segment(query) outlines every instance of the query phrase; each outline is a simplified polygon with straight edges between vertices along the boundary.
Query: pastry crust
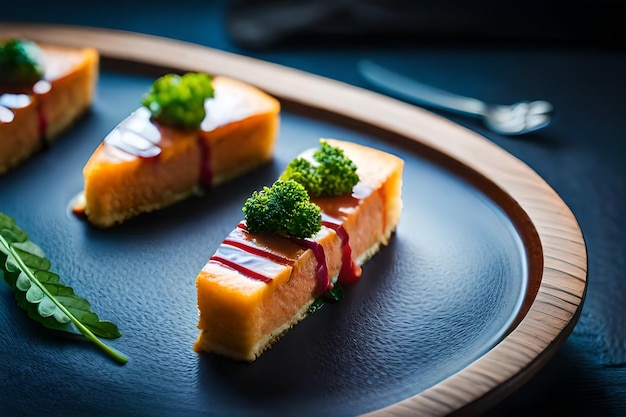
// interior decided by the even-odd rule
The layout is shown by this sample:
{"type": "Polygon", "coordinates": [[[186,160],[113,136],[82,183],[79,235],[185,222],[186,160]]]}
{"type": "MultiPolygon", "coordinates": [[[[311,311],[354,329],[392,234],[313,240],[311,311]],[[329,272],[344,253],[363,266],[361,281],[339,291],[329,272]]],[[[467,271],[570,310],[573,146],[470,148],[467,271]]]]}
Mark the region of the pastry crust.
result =
{"type": "MultiPolygon", "coordinates": [[[[320,293],[318,268],[321,262],[312,249],[307,248],[286,237],[248,233],[239,225],[224,241],[199,273],[196,280],[198,294],[199,324],[200,334],[194,345],[196,351],[214,352],[240,361],[254,361],[283,334],[306,316],[310,305],[320,293]],[[271,278],[265,282],[221,262],[223,253],[236,251],[242,247],[243,251],[235,253],[233,258],[271,278]]],[[[350,195],[312,199],[321,207],[324,219],[331,219],[347,232],[351,260],[345,258],[344,241],[333,227],[325,227],[311,240],[322,247],[329,280],[334,283],[339,277],[345,263],[352,262],[362,265],[388,243],[399,222],[402,208],[401,194],[403,161],[394,155],[353,143],[325,138],[330,145],[343,149],[346,155],[355,162],[360,180],[350,195]]]]}

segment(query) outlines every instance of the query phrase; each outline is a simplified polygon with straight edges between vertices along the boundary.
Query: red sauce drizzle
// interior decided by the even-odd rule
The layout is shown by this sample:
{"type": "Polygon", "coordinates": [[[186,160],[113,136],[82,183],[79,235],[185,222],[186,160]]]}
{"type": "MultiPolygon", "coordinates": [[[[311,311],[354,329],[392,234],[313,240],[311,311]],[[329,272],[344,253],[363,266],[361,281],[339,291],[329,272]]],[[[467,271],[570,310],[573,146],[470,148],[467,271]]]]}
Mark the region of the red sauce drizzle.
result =
{"type": "MultiPolygon", "coordinates": [[[[318,265],[316,269],[316,273],[317,287],[315,291],[315,296],[320,295],[327,290],[332,288],[328,271],[324,249],[319,243],[312,240],[292,237],[284,237],[300,246],[312,250],[317,261],[318,265]]],[[[286,264],[284,263],[293,264],[292,260],[280,256],[259,247],[254,247],[246,243],[240,241],[227,238],[223,243],[232,245],[242,250],[258,256],[264,257],[280,264],[286,264]]],[[[256,272],[235,263],[229,262],[228,266],[251,278],[264,280],[266,277],[256,272]]],[[[240,222],[237,227],[247,231],[247,226],[244,222],[240,222]]],[[[222,256],[215,260],[222,262],[222,256]]]]}
{"type": "Polygon", "coordinates": [[[318,296],[322,294],[326,291],[333,288],[328,271],[324,249],[323,249],[322,245],[315,241],[308,239],[290,237],[289,239],[295,243],[312,250],[318,263],[316,271],[317,287],[314,295],[318,296]]]}
{"type": "MultiPolygon", "coordinates": [[[[270,252],[260,247],[252,245],[248,240],[235,238],[236,235],[232,234],[222,242],[221,247],[224,245],[234,247],[240,250],[236,255],[240,256],[244,255],[243,262],[241,258],[237,261],[231,260],[219,253],[219,249],[210,259],[210,261],[217,262],[234,270],[250,278],[258,280],[267,283],[271,282],[272,278],[249,268],[243,265],[247,259],[244,254],[248,254],[251,261],[255,256],[267,259],[275,263],[283,265],[293,265],[293,260],[275,253],[270,252]]],[[[247,226],[244,222],[240,222],[237,227],[241,229],[247,233],[247,226]]]]}
{"type": "Polygon", "coordinates": [[[270,283],[273,279],[255,271],[245,267],[239,263],[230,260],[224,257],[214,254],[210,259],[210,261],[219,263],[239,272],[244,275],[257,280],[261,281],[265,283],[270,283]]]}
{"type": "Polygon", "coordinates": [[[291,259],[287,258],[275,253],[265,250],[257,246],[254,246],[244,240],[238,240],[230,238],[226,238],[222,243],[225,244],[236,247],[251,254],[269,259],[274,262],[283,265],[293,265],[294,261],[291,259]]]}
{"type": "Polygon", "coordinates": [[[342,242],[342,265],[337,282],[342,285],[350,285],[356,283],[359,279],[362,272],[362,268],[352,260],[352,250],[349,241],[349,235],[342,225],[340,220],[334,218],[323,213],[322,216],[322,224],[334,230],[340,238],[342,242]]]}

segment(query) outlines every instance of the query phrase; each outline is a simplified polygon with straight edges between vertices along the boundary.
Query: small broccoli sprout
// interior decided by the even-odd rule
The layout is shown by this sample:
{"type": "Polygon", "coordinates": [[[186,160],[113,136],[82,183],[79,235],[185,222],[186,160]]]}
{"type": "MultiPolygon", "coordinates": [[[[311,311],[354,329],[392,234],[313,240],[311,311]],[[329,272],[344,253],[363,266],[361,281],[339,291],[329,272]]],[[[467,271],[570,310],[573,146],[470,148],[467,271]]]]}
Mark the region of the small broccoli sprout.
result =
{"type": "Polygon", "coordinates": [[[279,178],[281,180],[293,180],[303,185],[311,197],[328,196],[335,196],[351,192],[353,188],[358,182],[359,178],[356,172],[357,168],[353,161],[347,157],[341,149],[331,146],[328,142],[321,140],[319,149],[314,152],[312,159],[301,157],[296,158],[290,162],[286,169],[279,178]]]}
{"type": "Polygon", "coordinates": [[[31,86],[43,78],[44,72],[44,64],[43,53],[37,44],[31,41],[16,38],[12,38],[5,41],[0,41],[0,84],[9,87],[13,87],[22,88],[31,86]]]}
{"type": "Polygon", "coordinates": [[[248,229],[251,233],[272,233],[301,238],[313,237],[321,228],[321,212],[320,207],[310,201],[309,196],[302,185],[292,180],[283,181],[278,180],[270,187],[265,186],[261,191],[254,191],[251,197],[246,200],[242,209],[248,229]]]}
{"type": "Polygon", "coordinates": [[[177,74],[166,74],[155,80],[149,91],[142,99],[141,103],[150,110],[153,118],[163,124],[191,129],[198,128],[206,116],[205,99],[214,97],[214,92],[211,75],[202,73],[187,73],[181,76],[177,74]]]}

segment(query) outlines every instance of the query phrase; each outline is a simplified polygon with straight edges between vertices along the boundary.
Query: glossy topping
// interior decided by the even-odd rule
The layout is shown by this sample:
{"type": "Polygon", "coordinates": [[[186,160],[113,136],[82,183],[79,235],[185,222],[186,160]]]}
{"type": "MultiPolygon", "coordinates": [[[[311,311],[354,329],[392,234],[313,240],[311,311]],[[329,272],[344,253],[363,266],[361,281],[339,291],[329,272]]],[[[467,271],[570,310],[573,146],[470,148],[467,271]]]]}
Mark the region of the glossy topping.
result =
{"type": "Polygon", "coordinates": [[[15,116],[13,112],[8,108],[0,105],[0,123],[8,123],[12,122],[15,116]]]}
{"type": "Polygon", "coordinates": [[[311,249],[317,262],[316,273],[317,286],[315,295],[320,295],[332,287],[331,277],[329,275],[324,251],[322,246],[314,240],[275,235],[255,234],[249,233],[246,225],[243,221],[229,235],[222,243],[208,262],[219,263],[247,277],[267,283],[272,283],[273,277],[280,276],[279,272],[283,270],[285,266],[291,267],[304,250],[311,249]]]}
{"type": "Polygon", "coordinates": [[[32,104],[33,98],[26,94],[13,94],[8,93],[4,94],[0,94],[0,123],[9,123],[13,121],[15,115],[14,110],[25,108],[32,104]]]}
{"type": "Polygon", "coordinates": [[[130,154],[143,158],[154,158],[161,154],[161,149],[158,145],[161,138],[161,134],[158,128],[150,120],[151,116],[149,111],[144,108],[140,108],[127,118],[117,126],[105,137],[104,141],[107,145],[115,147],[130,154]]]}
{"type": "Polygon", "coordinates": [[[223,244],[234,246],[253,254],[265,257],[279,264],[291,266],[301,251],[299,248],[294,248],[290,241],[278,236],[257,235],[253,237],[248,231],[245,223],[241,222],[238,226],[223,242],[223,244]]]}
{"type": "Polygon", "coordinates": [[[206,116],[200,126],[201,130],[207,132],[212,131],[221,126],[227,125],[260,113],[271,112],[277,104],[262,95],[253,87],[245,83],[234,79],[218,76],[213,79],[214,93],[214,97],[206,100],[205,104],[206,116]]]}
{"type": "Polygon", "coordinates": [[[214,255],[210,258],[210,262],[217,262],[237,271],[247,277],[268,283],[286,266],[292,266],[296,258],[301,252],[300,248],[294,245],[288,240],[278,236],[253,236],[248,232],[246,224],[242,221],[229,235],[220,246],[214,255]]]}
{"type": "Polygon", "coordinates": [[[210,258],[210,262],[218,262],[237,271],[243,275],[268,283],[272,281],[272,277],[278,274],[283,268],[278,264],[267,259],[242,249],[225,244],[221,244],[215,254],[210,258]]]}

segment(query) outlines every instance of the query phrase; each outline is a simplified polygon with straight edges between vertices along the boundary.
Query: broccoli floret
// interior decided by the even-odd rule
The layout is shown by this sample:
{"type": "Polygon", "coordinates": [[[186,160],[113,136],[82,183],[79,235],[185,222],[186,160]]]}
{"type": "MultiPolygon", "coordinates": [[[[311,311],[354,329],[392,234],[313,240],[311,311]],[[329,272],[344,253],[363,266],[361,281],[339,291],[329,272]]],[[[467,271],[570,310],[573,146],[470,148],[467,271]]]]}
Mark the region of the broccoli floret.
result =
{"type": "Polygon", "coordinates": [[[206,116],[205,100],[214,96],[212,77],[203,73],[187,73],[181,76],[177,74],[166,74],[155,80],[149,91],[142,99],[141,103],[149,109],[154,119],[164,124],[186,128],[198,128],[206,116]]]}
{"type": "Polygon", "coordinates": [[[359,178],[356,172],[357,168],[353,161],[347,157],[341,149],[331,146],[328,142],[321,140],[319,149],[314,152],[312,160],[303,157],[299,157],[290,162],[285,170],[278,179],[285,181],[291,179],[303,185],[311,197],[326,196],[335,196],[351,192],[353,188],[358,182],[359,178]]]}
{"type": "Polygon", "coordinates": [[[292,180],[283,181],[278,180],[270,187],[265,186],[261,191],[254,191],[251,197],[246,200],[242,209],[248,229],[251,233],[273,233],[302,238],[312,237],[321,229],[321,212],[320,207],[310,201],[309,196],[302,185],[292,180]]]}
{"type": "Polygon", "coordinates": [[[37,44],[31,41],[14,38],[12,38],[0,43],[0,84],[10,87],[30,87],[38,81],[42,79],[44,74],[44,64],[43,53],[37,44]]]}

